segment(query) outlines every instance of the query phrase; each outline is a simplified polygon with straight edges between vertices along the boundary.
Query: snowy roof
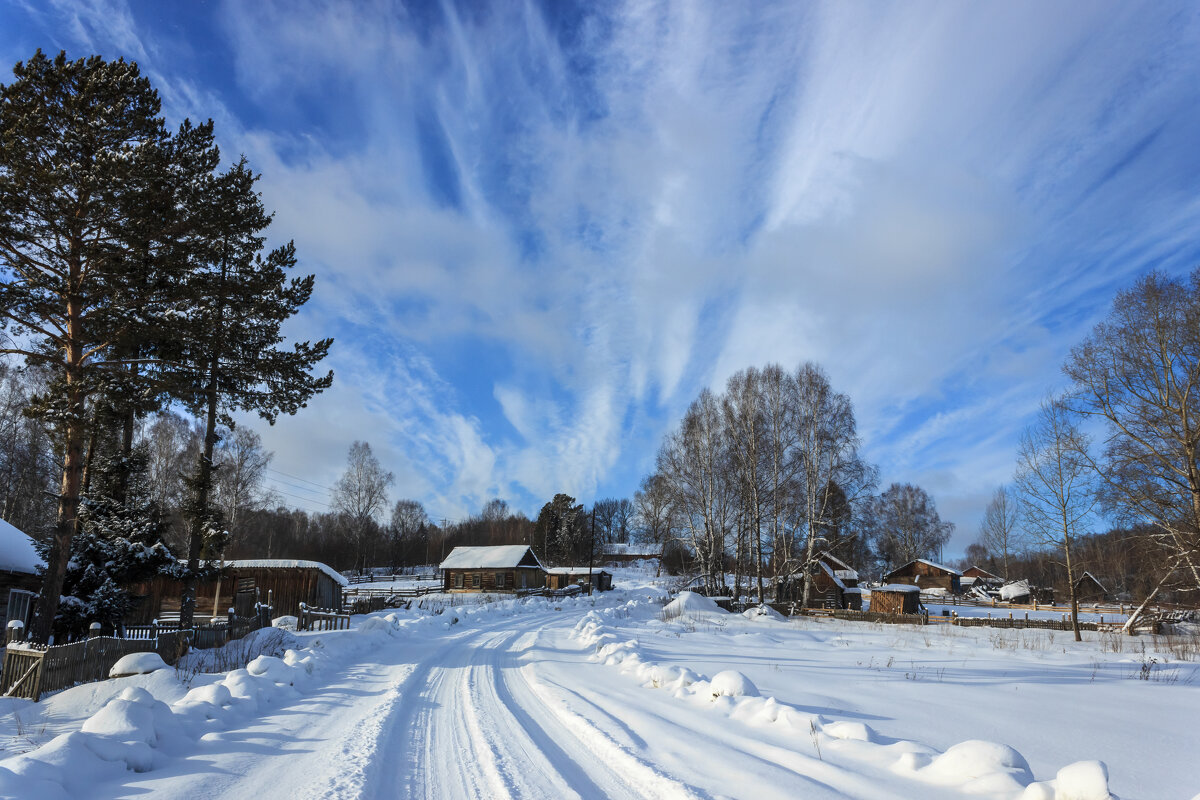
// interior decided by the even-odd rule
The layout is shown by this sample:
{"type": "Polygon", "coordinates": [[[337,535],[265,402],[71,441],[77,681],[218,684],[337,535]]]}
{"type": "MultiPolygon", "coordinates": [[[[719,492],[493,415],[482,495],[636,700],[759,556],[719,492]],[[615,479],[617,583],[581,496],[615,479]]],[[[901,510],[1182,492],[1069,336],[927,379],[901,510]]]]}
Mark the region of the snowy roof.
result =
{"type": "Polygon", "coordinates": [[[1105,594],[1108,591],[1098,579],[1088,571],[1085,571],[1081,577],[1076,582],[1077,586],[1082,583],[1084,579],[1089,578],[1096,583],[1096,584],[1105,594]]]}
{"type": "Polygon", "coordinates": [[[974,571],[980,574],[972,577],[979,577],[997,580],[1003,580],[998,576],[976,565],[971,565],[963,573],[974,571]]]}
{"type": "Polygon", "coordinates": [[[845,590],[846,586],[840,578],[830,566],[823,560],[818,562],[821,567],[824,571],[831,579],[838,588],[845,590]]]}
{"type": "Polygon", "coordinates": [[[845,588],[844,592],[847,594],[862,594],[864,590],[861,588],[855,587],[845,588]]]}
{"type": "Polygon", "coordinates": [[[502,546],[456,546],[440,565],[439,569],[483,569],[512,568],[520,566],[541,567],[540,563],[528,545],[506,545],[502,546]],[[521,561],[527,560],[527,556],[534,562],[522,565],[521,561]]]}
{"type": "Polygon", "coordinates": [[[342,586],[348,586],[349,582],[346,578],[321,562],[306,560],[272,559],[250,559],[248,560],[236,560],[224,562],[226,566],[236,568],[274,568],[278,569],[299,568],[311,568],[318,569],[342,586]]]}
{"type": "Polygon", "coordinates": [[[662,546],[654,544],[639,544],[616,543],[604,545],[602,551],[604,555],[611,556],[627,556],[656,557],[660,555],[662,546]]]}
{"type": "Polygon", "coordinates": [[[1027,579],[1007,584],[1001,587],[999,591],[1001,598],[1006,600],[1017,597],[1025,596],[1030,594],[1030,586],[1027,579]]]}
{"type": "Polygon", "coordinates": [[[957,570],[947,566],[925,559],[916,559],[905,564],[888,574],[894,574],[913,564],[921,563],[939,570],[961,577],[961,573],[957,570]]]}
{"type": "Polygon", "coordinates": [[[920,592],[920,588],[916,586],[907,584],[887,584],[876,588],[872,591],[889,592],[920,592]]]}
{"type": "Polygon", "coordinates": [[[35,550],[33,541],[29,536],[5,521],[0,520],[0,570],[32,574],[36,574],[37,568],[45,563],[35,550]]]}

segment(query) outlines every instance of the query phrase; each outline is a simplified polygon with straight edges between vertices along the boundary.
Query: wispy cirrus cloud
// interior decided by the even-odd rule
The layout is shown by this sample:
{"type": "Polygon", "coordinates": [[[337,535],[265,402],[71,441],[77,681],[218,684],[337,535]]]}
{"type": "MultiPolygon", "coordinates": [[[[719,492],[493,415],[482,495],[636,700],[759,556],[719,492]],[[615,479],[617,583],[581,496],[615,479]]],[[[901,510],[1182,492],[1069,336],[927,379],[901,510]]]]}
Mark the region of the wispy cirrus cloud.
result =
{"type": "Polygon", "coordinates": [[[136,8],[98,3],[29,15],[83,46],[148,61],[175,114],[216,114],[227,153],[246,152],[263,175],[264,198],[277,212],[276,237],[295,238],[306,268],[318,274],[318,297],[292,329],[302,336],[335,335],[338,386],[303,418],[281,422],[268,440],[307,474],[332,480],[351,438],[370,438],[401,477],[396,493],[420,497],[448,516],[469,512],[497,492],[531,513],[555,490],[591,496],[632,491],[662,437],[697,391],[750,364],[818,359],[855,401],[867,447],[885,479],[925,484],[960,526],[964,545],[993,485],[1008,478],[1017,433],[1044,392],[1060,383],[1057,365],[1119,287],[1149,265],[1177,272],[1193,265],[1197,216],[1197,11],[1187,4],[881,4],[520,3],[226,3],[206,16],[205,46],[136,8]],[[169,41],[226,56],[210,65],[173,59],[169,41]],[[315,416],[334,421],[313,438],[299,435],[315,416]]]}

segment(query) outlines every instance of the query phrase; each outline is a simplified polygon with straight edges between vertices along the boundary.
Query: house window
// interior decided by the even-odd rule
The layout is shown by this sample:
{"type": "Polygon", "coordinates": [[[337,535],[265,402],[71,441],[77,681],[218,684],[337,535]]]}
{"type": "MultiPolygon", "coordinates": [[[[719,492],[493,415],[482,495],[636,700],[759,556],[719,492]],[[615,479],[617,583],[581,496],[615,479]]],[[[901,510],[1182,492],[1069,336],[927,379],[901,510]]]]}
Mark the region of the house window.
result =
{"type": "Polygon", "coordinates": [[[481,574],[477,572],[471,575],[471,588],[481,588],[481,574]]]}
{"type": "Polygon", "coordinates": [[[505,588],[505,572],[498,572],[495,574],[496,584],[496,588],[501,589],[505,588]]]}
{"type": "Polygon", "coordinates": [[[29,617],[36,594],[29,591],[17,589],[11,589],[9,593],[7,621],[20,620],[28,627],[29,617]]]}
{"type": "Polygon", "coordinates": [[[453,579],[453,587],[461,589],[464,584],[463,575],[460,571],[454,574],[453,579]]]}

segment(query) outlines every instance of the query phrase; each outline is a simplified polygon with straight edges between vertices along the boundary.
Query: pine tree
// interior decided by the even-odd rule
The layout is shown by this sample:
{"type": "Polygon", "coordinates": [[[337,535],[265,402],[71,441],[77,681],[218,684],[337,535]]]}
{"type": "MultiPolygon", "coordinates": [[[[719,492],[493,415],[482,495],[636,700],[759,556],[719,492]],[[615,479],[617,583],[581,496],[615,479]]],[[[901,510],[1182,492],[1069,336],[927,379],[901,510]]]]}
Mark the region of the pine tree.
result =
{"type": "Polygon", "coordinates": [[[14,335],[0,354],[16,354],[54,374],[48,391],[31,405],[30,412],[55,426],[63,458],[56,524],[46,556],[47,569],[31,632],[35,640],[48,640],[78,523],[89,419],[88,401],[116,371],[137,395],[143,348],[163,340],[164,322],[191,244],[189,206],[197,195],[196,178],[211,171],[217,153],[211,144],[211,125],[182,128],[174,139],[164,127],[157,94],[135,64],[92,57],[69,62],[62,52],[52,60],[40,52],[14,67],[15,81],[0,87],[0,323],[14,335]]]}
{"type": "Polygon", "coordinates": [[[181,609],[181,625],[190,625],[194,613],[196,580],[203,560],[219,556],[227,539],[220,513],[213,501],[214,468],[213,457],[220,425],[233,429],[232,412],[255,412],[272,424],[279,414],[295,414],[315,394],[331,385],[333,372],[317,377],[309,371],[327,355],[332,339],[282,346],[281,324],[295,314],[311,297],[314,276],[288,279],[288,271],[296,265],[295,246],[290,242],[263,255],[264,232],[271,222],[254,187],[258,179],[243,158],[226,172],[216,177],[206,196],[201,214],[199,256],[188,276],[186,304],[179,310],[183,358],[174,376],[173,394],[194,414],[202,419],[206,431],[196,470],[188,479],[190,498],[184,510],[189,523],[189,543],[181,609]]]}

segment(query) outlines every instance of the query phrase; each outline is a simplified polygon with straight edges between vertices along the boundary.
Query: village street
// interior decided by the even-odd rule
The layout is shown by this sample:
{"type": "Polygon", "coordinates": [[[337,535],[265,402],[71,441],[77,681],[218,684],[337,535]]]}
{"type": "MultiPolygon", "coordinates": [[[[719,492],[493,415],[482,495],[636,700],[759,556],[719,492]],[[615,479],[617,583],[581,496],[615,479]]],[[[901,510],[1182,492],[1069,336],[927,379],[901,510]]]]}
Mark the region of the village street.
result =
{"type": "MultiPolygon", "coordinates": [[[[801,786],[808,797],[904,798],[904,782],[880,770],[875,781],[861,763],[849,770],[796,751],[788,740],[811,750],[811,742],[796,735],[771,735],[644,687],[620,671],[587,659],[590,652],[570,635],[585,610],[539,605],[500,619],[455,624],[438,635],[398,639],[368,651],[325,684],[280,707],[265,709],[252,725],[207,735],[196,754],[144,775],[133,775],[112,794],[133,796],[143,793],[180,798],[342,798],[365,797],[461,798],[596,797],[633,798],[738,797],[751,790],[756,797],[793,797],[801,786]]],[[[922,785],[923,796],[938,797],[937,791],[922,785]]]]}

